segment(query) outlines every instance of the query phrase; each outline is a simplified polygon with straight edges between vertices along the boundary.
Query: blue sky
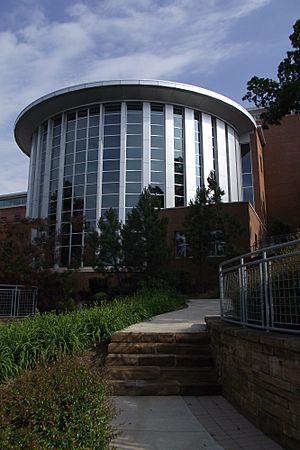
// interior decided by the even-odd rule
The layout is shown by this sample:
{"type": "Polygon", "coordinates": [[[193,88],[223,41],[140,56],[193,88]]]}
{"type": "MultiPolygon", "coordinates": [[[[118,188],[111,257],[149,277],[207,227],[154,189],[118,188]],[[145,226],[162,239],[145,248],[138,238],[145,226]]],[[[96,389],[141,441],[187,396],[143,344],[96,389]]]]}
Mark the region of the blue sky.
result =
{"type": "Polygon", "coordinates": [[[28,159],[15,144],[13,137],[13,127],[16,116],[30,102],[47,93],[70,85],[98,80],[141,78],[154,78],[171,80],[194,84],[222,93],[242,104],[242,97],[246,90],[246,82],[254,75],[276,78],[277,65],[284,57],[290,45],[288,36],[292,33],[292,26],[300,16],[300,0],[104,0],[0,0],[0,194],[27,190],[28,159]]]}

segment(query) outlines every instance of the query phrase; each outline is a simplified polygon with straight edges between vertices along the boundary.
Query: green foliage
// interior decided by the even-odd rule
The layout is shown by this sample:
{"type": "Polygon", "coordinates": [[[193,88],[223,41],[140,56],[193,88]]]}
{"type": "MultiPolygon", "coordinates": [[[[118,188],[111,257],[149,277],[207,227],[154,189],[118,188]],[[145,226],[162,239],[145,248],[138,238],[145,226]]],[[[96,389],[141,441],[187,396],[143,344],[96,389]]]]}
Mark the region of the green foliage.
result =
{"type": "Polygon", "coordinates": [[[109,449],[109,443],[114,435],[110,422],[113,416],[113,410],[107,398],[106,389],[102,374],[98,371],[85,367],[75,358],[65,358],[47,367],[41,367],[32,372],[26,372],[7,385],[0,388],[1,401],[0,408],[0,448],[9,450],[22,449],[100,449],[109,449]]]}
{"type": "Polygon", "coordinates": [[[169,249],[167,245],[167,219],[160,215],[159,198],[152,194],[149,188],[144,190],[140,196],[137,206],[131,210],[128,214],[126,222],[121,231],[125,265],[145,272],[150,277],[155,277],[162,274],[168,265],[169,257],[169,249]]]}
{"type": "Polygon", "coordinates": [[[262,113],[262,118],[265,124],[278,124],[282,117],[292,111],[300,113],[300,19],[298,19],[294,25],[294,31],[290,36],[291,43],[294,50],[287,52],[287,57],[279,64],[277,73],[278,81],[267,78],[261,78],[254,76],[247,82],[247,92],[243,99],[254,103],[258,107],[266,108],[266,112],[262,113]]]}
{"type": "Polygon", "coordinates": [[[0,283],[7,284],[15,284],[37,286],[39,290],[38,301],[38,308],[43,311],[51,309],[62,310],[66,301],[72,296],[72,280],[71,272],[67,271],[60,273],[53,271],[54,259],[54,250],[55,240],[60,238],[57,236],[47,234],[48,225],[46,221],[38,219],[24,219],[19,222],[8,222],[0,221],[0,283]],[[59,303],[56,299],[60,299],[59,303]]]}
{"type": "Polygon", "coordinates": [[[193,260],[198,265],[201,285],[201,290],[206,289],[211,285],[205,272],[208,263],[207,258],[211,254],[216,242],[225,242],[225,247],[226,257],[231,257],[235,253],[232,241],[232,237],[241,232],[241,227],[234,217],[224,212],[222,206],[222,197],[225,193],[219,186],[216,180],[215,174],[211,172],[207,180],[207,187],[198,188],[194,200],[190,201],[184,225],[184,230],[193,260]]]}
{"type": "Polygon", "coordinates": [[[97,234],[94,267],[97,270],[105,268],[107,266],[113,266],[118,272],[119,268],[119,262],[122,256],[122,246],[120,233],[121,229],[121,224],[118,219],[117,213],[115,209],[109,208],[100,218],[98,224],[100,234],[97,234]]]}
{"type": "Polygon", "coordinates": [[[53,266],[53,241],[52,237],[48,238],[46,234],[47,226],[47,222],[37,219],[24,219],[18,222],[12,222],[0,221],[0,283],[13,284],[34,284],[33,280],[36,280],[40,271],[48,269],[53,266]]]}
{"type": "Polygon", "coordinates": [[[27,369],[31,369],[42,363],[55,360],[64,355],[71,354],[82,351],[94,343],[107,341],[114,332],[135,323],[148,319],[154,315],[166,312],[175,309],[184,301],[172,291],[149,290],[145,289],[130,297],[115,300],[100,307],[94,307],[59,315],[48,313],[25,319],[19,322],[12,322],[0,328],[0,382],[27,369]]]}
{"type": "Polygon", "coordinates": [[[93,297],[93,301],[98,305],[102,305],[100,304],[108,299],[108,296],[106,292],[100,292],[96,293],[93,297]]]}
{"type": "Polygon", "coordinates": [[[185,231],[194,261],[202,267],[211,250],[212,245],[216,238],[215,234],[212,232],[218,232],[218,239],[222,240],[224,236],[224,225],[222,216],[220,212],[221,198],[224,193],[218,186],[214,173],[212,171],[207,180],[208,186],[207,188],[203,186],[200,190],[199,187],[196,192],[195,199],[190,201],[184,226],[185,231]]]}

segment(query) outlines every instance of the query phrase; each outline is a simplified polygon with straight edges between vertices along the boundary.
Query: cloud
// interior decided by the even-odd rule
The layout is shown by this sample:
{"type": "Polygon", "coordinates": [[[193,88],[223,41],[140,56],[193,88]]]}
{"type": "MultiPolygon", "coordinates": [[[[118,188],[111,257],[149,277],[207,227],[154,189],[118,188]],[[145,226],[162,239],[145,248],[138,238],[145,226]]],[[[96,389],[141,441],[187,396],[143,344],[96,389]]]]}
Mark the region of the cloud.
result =
{"type": "MultiPolygon", "coordinates": [[[[18,23],[7,17],[7,28],[0,33],[0,87],[1,115],[0,134],[5,140],[0,141],[0,155],[6,153],[7,145],[12,155],[14,146],[11,136],[14,119],[23,107],[40,96],[52,91],[72,84],[98,80],[128,78],[165,78],[188,81],[188,73],[196,74],[200,82],[202,74],[211,73],[223,62],[244,51],[245,43],[230,42],[226,40],[229,31],[235,22],[268,4],[271,0],[228,0],[224,9],[224,0],[174,0],[170,1],[148,0],[109,0],[69,3],[62,12],[62,17],[49,20],[50,10],[30,0],[16,2],[18,23]]],[[[24,170],[19,175],[26,189],[27,181],[27,171],[24,162],[24,157],[14,157],[24,170]]],[[[5,189],[4,183],[9,182],[1,167],[0,178],[0,192],[5,189]]],[[[15,173],[16,168],[12,167],[11,174],[15,173]]]]}

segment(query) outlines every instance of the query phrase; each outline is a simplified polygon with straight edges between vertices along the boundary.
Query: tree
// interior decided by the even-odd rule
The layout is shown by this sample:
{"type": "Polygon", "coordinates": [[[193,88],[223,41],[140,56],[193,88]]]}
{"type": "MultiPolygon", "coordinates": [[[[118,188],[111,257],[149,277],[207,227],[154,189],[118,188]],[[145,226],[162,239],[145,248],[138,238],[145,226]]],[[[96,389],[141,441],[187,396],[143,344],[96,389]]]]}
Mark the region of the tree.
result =
{"type": "Polygon", "coordinates": [[[54,234],[48,235],[48,223],[40,219],[24,219],[18,222],[12,222],[0,221],[0,283],[7,284],[37,286],[39,291],[38,299],[39,297],[38,307],[43,310],[46,309],[61,309],[63,306],[63,302],[71,297],[71,289],[70,272],[59,273],[54,271],[55,256],[54,247],[59,237],[54,234]]]}
{"type": "Polygon", "coordinates": [[[190,201],[184,225],[184,231],[190,251],[194,261],[199,267],[200,282],[204,283],[204,269],[206,265],[208,256],[214,253],[214,249],[216,245],[225,246],[227,256],[233,252],[229,241],[229,237],[240,231],[240,227],[234,218],[224,213],[222,206],[222,197],[225,193],[219,186],[214,173],[212,171],[207,179],[207,187],[198,188],[194,200],[190,201]]]}
{"type": "Polygon", "coordinates": [[[279,64],[277,73],[278,81],[267,78],[261,78],[254,76],[247,82],[247,92],[243,99],[252,102],[258,107],[267,108],[261,117],[265,125],[268,124],[278,124],[283,116],[292,111],[296,113],[300,113],[300,19],[298,19],[293,27],[294,31],[289,37],[294,51],[287,51],[287,57],[279,64]]]}
{"type": "Polygon", "coordinates": [[[93,249],[92,255],[93,257],[92,264],[95,270],[102,270],[108,267],[113,267],[117,275],[120,288],[121,288],[120,266],[122,263],[122,253],[121,230],[121,224],[118,219],[117,213],[115,209],[109,208],[100,218],[98,223],[99,233],[95,232],[90,237],[89,243],[93,249]]]}
{"type": "Polygon", "coordinates": [[[190,201],[184,225],[184,228],[190,250],[194,260],[199,266],[201,273],[207,257],[211,251],[212,245],[216,238],[215,234],[212,232],[218,232],[220,239],[221,239],[224,232],[224,227],[221,218],[220,211],[220,207],[222,196],[224,193],[217,184],[215,176],[212,171],[207,179],[208,187],[197,188],[195,199],[190,201]]]}
{"type": "Polygon", "coordinates": [[[0,282],[10,284],[32,284],[35,279],[38,272],[53,266],[53,245],[52,238],[48,238],[46,233],[47,225],[45,221],[34,219],[24,219],[18,222],[0,221],[0,282]]]}
{"type": "Polygon", "coordinates": [[[159,208],[160,200],[156,196],[152,194],[150,188],[145,188],[139,198],[137,205],[128,214],[126,222],[123,227],[121,232],[124,257],[124,265],[143,271],[150,277],[159,277],[166,271],[169,260],[169,249],[167,243],[167,218],[161,217],[159,208]]]}

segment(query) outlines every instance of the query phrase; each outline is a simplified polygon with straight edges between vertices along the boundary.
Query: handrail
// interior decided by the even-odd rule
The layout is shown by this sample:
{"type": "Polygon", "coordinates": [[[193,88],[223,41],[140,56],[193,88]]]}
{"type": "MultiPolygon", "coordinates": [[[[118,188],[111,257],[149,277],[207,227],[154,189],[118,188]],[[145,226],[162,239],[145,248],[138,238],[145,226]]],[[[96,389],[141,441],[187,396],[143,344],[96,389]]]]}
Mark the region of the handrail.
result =
{"type": "Polygon", "coordinates": [[[219,267],[221,307],[221,316],[223,320],[261,329],[296,333],[300,333],[300,240],[295,240],[283,243],[244,254],[221,263],[219,267]]]}

